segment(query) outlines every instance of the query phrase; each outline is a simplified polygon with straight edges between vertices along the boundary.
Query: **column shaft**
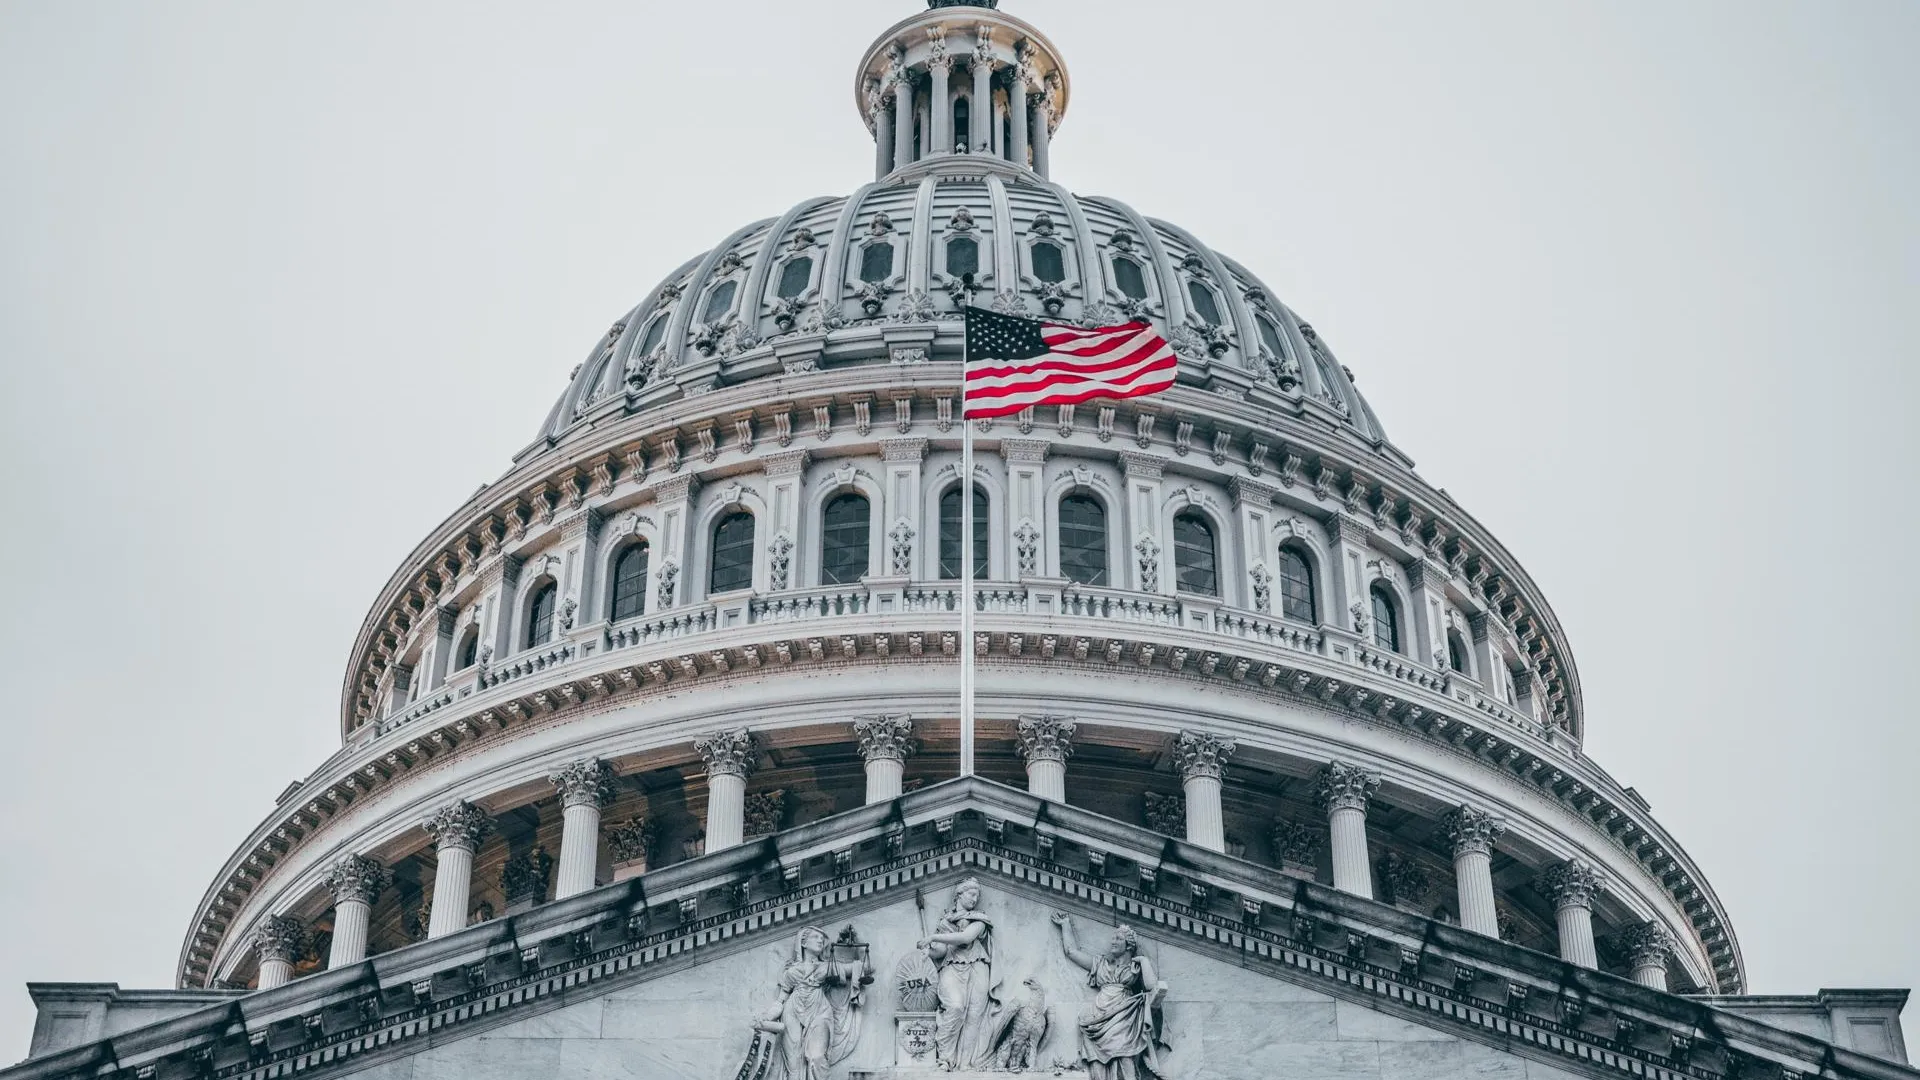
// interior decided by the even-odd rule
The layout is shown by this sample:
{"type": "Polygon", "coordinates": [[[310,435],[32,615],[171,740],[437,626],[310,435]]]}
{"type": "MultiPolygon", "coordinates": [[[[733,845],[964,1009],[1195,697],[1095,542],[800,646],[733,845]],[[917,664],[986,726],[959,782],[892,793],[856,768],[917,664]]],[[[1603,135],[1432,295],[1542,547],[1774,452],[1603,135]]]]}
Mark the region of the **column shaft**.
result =
{"type": "Polygon", "coordinates": [[[874,113],[876,153],[876,179],[882,179],[893,170],[894,138],[892,116],[884,101],[874,113]]]}
{"type": "Polygon", "coordinates": [[[599,845],[600,809],[596,803],[582,802],[565,806],[563,813],[563,833],[555,899],[563,899],[595,888],[599,845]]]}
{"type": "Polygon", "coordinates": [[[431,917],[428,935],[429,939],[439,938],[463,929],[467,926],[470,898],[473,851],[461,846],[443,845],[438,849],[431,917]]]}
{"type": "Polygon", "coordinates": [[[334,927],[328,965],[329,969],[337,969],[358,963],[365,959],[366,954],[370,916],[370,906],[365,900],[354,898],[336,902],[334,927]]]}
{"type": "Polygon", "coordinates": [[[992,68],[991,62],[976,57],[972,65],[973,83],[973,95],[970,104],[971,152],[986,152],[990,147],[993,116],[993,105],[991,84],[992,68]]]}
{"type": "Polygon", "coordinates": [[[1040,105],[1034,109],[1032,138],[1033,148],[1033,167],[1041,177],[1046,178],[1050,172],[1050,143],[1051,109],[1046,102],[1043,90],[1040,105]]]}
{"type": "Polygon", "coordinates": [[[1598,968],[1590,906],[1577,903],[1561,903],[1556,912],[1560,957],[1568,962],[1590,968],[1598,968]]]}
{"type": "Polygon", "coordinates": [[[1049,758],[1034,758],[1027,761],[1028,789],[1030,794],[1056,802],[1065,803],[1064,781],[1065,771],[1065,760],[1049,758]]]}
{"type": "Polygon", "coordinates": [[[265,959],[260,963],[256,989],[265,990],[282,986],[291,981],[294,969],[289,961],[277,959],[265,959]]]}
{"type": "Polygon", "coordinates": [[[1461,926],[1467,930],[1495,938],[1499,937],[1495,896],[1491,874],[1491,858],[1488,852],[1470,848],[1456,850],[1454,864],[1456,876],[1461,926]]]}
{"type": "Polygon", "coordinates": [[[1017,69],[1009,85],[1009,109],[1013,142],[1008,154],[1009,159],[1018,166],[1029,166],[1029,129],[1027,85],[1017,69]]]}
{"type": "Polygon", "coordinates": [[[901,168],[915,162],[914,145],[916,111],[914,103],[914,88],[909,78],[903,78],[895,87],[896,108],[894,133],[895,137],[894,168],[901,168]]]}
{"type": "Polygon", "coordinates": [[[743,841],[744,821],[744,802],[746,777],[732,773],[713,773],[708,776],[709,787],[705,845],[705,852],[709,854],[739,845],[743,841]]]}
{"type": "Polygon", "coordinates": [[[1347,806],[1338,806],[1329,811],[1330,840],[1335,888],[1368,899],[1373,899],[1372,876],[1366,831],[1366,814],[1363,809],[1347,806]]]}
{"type": "Polygon", "coordinates": [[[1213,775],[1188,775],[1184,781],[1187,839],[1190,843],[1219,852],[1225,851],[1224,828],[1220,777],[1213,775]]]}
{"type": "Polygon", "coordinates": [[[928,155],[952,153],[954,147],[954,134],[951,130],[952,120],[952,104],[949,86],[950,63],[931,64],[930,115],[931,145],[925,149],[928,155]]]}
{"type": "Polygon", "coordinates": [[[1668,988],[1667,975],[1665,963],[1636,965],[1633,972],[1633,979],[1642,985],[1665,992],[1668,988]]]}
{"type": "Polygon", "coordinates": [[[904,762],[898,758],[877,756],[867,759],[865,767],[866,785],[866,800],[868,804],[890,801],[902,795],[903,785],[904,762]]]}

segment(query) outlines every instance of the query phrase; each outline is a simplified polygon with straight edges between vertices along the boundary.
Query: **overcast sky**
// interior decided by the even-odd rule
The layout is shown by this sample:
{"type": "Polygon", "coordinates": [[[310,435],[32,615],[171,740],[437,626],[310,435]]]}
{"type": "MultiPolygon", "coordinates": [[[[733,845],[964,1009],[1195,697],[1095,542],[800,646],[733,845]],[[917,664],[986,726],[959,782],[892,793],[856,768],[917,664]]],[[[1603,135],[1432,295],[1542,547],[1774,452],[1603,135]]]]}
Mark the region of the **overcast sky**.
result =
{"type": "MultiPolygon", "coordinates": [[[[0,818],[13,824],[0,882],[0,1063],[26,1053],[29,979],[169,986],[193,905],[278,792],[337,747],[338,697],[347,650],[372,598],[411,546],[522,449],[596,338],[670,270],[747,222],[869,180],[873,153],[850,96],[862,49],[918,0],[541,3],[0,0],[0,553],[13,583],[0,614],[0,818]]],[[[1592,757],[1644,794],[1728,904],[1756,993],[1920,983],[1916,762],[1915,361],[1920,349],[1920,2],[1658,2],[1005,0],[1065,51],[1075,96],[1053,154],[1057,180],[1176,222],[1253,269],[1338,350],[1398,444],[1523,560],[1566,626],[1583,680],[1592,757]]]]}

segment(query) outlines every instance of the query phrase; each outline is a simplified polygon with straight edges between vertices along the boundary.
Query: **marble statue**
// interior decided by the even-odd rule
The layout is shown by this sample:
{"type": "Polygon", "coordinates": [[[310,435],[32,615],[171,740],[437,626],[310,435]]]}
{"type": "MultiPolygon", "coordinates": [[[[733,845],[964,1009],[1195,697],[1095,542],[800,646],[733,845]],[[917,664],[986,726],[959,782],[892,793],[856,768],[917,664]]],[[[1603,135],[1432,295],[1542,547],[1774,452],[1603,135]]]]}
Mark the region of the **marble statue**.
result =
{"type": "Polygon", "coordinates": [[[792,960],[784,968],[779,984],[779,998],[755,1027],[758,1034],[772,1039],[771,1068],[763,1073],[770,1080],[827,1080],[828,1070],[853,1052],[859,1035],[860,987],[871,980],[871,969],[864,959],[839,960],[826,932],[814,925],[799,931],[792,960]]]}
{"type": "Polygon", "coordinates": [[[938,967],[937,997],[938,1001],[935,1036],[939,1061],[948,1069],[983,1069],[992,1067],[994,1031],[991,1022],[993,980],[992,976],[992,922],[978,910],[982,889],[977,879],[968,878],[956,888],[953,899],[928,938],[918,944],[938,967]]]}
{"type": "Polygon", "coordinates": [[[1091,1080],[1139,1080],[1165,1077],[1158,1054],[1159,1006],[1167,991],[1150,960],[1140,955],[1137,937],[1131,927],[1116,927],[1102,952],[1096,954],[1081,948],[1068,915],[1055,911],[1050,920],[1060,929],[1063,951],[1071,961],[1088,972],[1088,984],[1096,994],[1079,1016],[1079,1056],[1091,1080]]]}

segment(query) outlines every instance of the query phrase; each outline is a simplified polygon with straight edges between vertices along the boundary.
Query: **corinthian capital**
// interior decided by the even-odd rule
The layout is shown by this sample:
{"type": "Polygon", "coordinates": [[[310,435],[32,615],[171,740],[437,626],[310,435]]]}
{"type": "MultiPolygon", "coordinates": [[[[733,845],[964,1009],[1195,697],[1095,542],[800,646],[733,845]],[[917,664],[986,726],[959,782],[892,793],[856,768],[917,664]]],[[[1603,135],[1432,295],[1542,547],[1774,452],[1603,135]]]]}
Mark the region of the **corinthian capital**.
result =
{"type": "Polygon", "coordinates": [[[1206,733],[1183,731],[1177,735],[1172,748],[1175,761],[1183,781],[1201,777],[1217,779],[1221,777],[1227,761],[1238,748],[1233,739],[1206,733]]]}
{"type": "Polygon", "coordinates": [[[1574,859],[1553,866],[1537,879],[1536,884],[1558,908],[1573,907],[1591,908],[1593,899],[1603,888],[1598,871],[1586,860],[1574,859]]]}
{"type": "Polygon", "coordinates": [[[348,855],[333,865],[327,872],[326,883],[337,904],[357,900],[371,906],[389,882],[391,874],[376,860],[356,855],[348,855]]]}
{"type": "Polygon", "coordinates": [[[1020,754],[1029,762],[1040,761],[1053,761],[1064,762],[1073,752],[1072,742],[1076,729],[1076,723],[1070,718],[1050,715],[1036,715],[1019,717],[1017,734],[1020,754]]]}
{"type": "Polygon", "coordinates": [[[752,736],[744,727],[696,739],[693,746],[703,759],[709,776],[721,775],[750,776],[756,763],[757,750],[752,736]]]}
{"type": "Polygon", "coordinates": [[[260,961],[277,960],[292,964],[305,954],[308,939],[306,928],[297,920],[288,916],[272,916],[262,922],[252,935],[252,944],[260,961]]]}
{"type": "Polygon", "coordinates": [[[929,70],[950,70],[954,58],[949,54],[947,32],[944,27],[935,26],[926,29],[929,45],[929,55],[927,63],[929,70]]]}
{"type": "Polygon", "coordinates": [[[1450,843],[1455,856],[1470,853],[1491,854],[1493,844],[1506,828],[1505,824],[1488,813],[1466,805],[1462,805],[1450,811],[1441,820],[1441,831],[1450,843]]]}
{"type": "Polygon", "coordinates": [[[1664,927],[1654,921],[1630,927],[1620,933],[1620,944],[1629,954],[1633,968],[1650,967],[1665,968],[1669,958],[1677,946],[1674,938],[1664,927]]]}
{"type": "Polygon", "coordinates": [[[437,849],[463,849],[470,852],[475,851],[490,830],[491,822],[484,812],[466,801],[459,801],[443,807],[422,823],[422,828],[434,837],[437,849]]]}
{"type": "Polygon", "coordinates": [[[916,750],[913,723],[909,716],[872,716],[855,719],[852,724],[862,758],[866,761],[885,760],[905,761],[916,750]]]}
{"type": "Polygon", "coordinates": [[[550,776],[549,780],[561,796],[563,808],[584,805],[602,807],[611,802],[614,796],[614,774],[610,765],[598,759],[584,759],[567,764],[550,776]]]}
{"type": "Polygon", "coordinates": [[[1379,775],[1336,760],[1323,767],[1316,776],[1316,796],[1328,810],[1356,809],[1364,813],[1367,809],[1372,792],[1377,789],[1381,781],[1379,775]]]}

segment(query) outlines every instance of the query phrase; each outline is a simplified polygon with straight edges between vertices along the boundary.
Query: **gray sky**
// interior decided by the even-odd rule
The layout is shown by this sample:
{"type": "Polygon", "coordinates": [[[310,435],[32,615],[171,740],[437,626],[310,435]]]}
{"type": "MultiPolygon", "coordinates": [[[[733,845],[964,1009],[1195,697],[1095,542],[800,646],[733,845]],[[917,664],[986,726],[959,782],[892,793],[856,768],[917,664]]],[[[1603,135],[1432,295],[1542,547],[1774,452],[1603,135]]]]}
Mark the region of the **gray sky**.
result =
{"type": "MultiPolygon", "coordinates": [[[[167,986],[193,904],[275,795],[335,748],[341,666],[368,603],[408,549],[524,445],[596,337],[672,268],[746,222],[867,180],[873,153],[850,99],[859,51],[918,0],[481,3],[0,1],[0,557],[17,575],[0,617],[0,683],[7,690],[0,818],[16,823],[0,897],[0,1062],[25,1054],[29,979],[167,986]]],[[[1585,687],[1592,756],[1647,796],[1729,905],[1757,993],[1920,983],[1913,668],[1916,645],[1914,363],[1920,348],[1920,5],[1912,2],[1304,2],[1005,0],[1065,50],[1076,95],[1053,155],[1058,180],[1177,222],[1255,270],[1333,344],[1399,444],[1525,562],[1568,629],[1585,687]]]]}

